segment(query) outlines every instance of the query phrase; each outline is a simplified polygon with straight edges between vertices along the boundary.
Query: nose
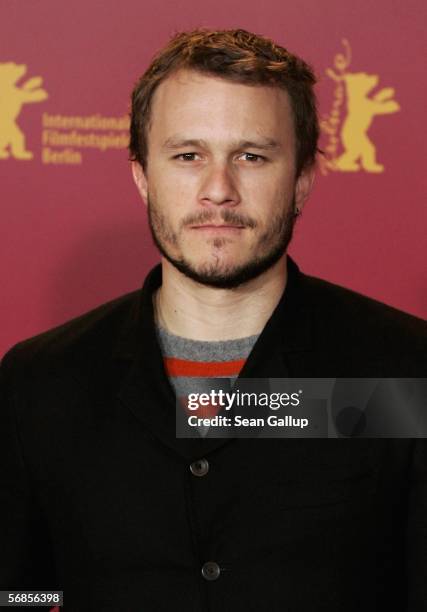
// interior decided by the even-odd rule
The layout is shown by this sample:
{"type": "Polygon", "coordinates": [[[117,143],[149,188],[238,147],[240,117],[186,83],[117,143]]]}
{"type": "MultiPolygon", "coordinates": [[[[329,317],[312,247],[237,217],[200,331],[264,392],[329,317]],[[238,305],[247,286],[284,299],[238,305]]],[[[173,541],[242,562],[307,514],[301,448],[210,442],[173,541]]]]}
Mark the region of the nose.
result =
{"type": "Polygon", "coordinates": [[[240,197],[236,183],[236,178],[231,170],[226,163],[218,163],[206,169],[206,173],[203,178],[199,194],[199,200],[204,205],[217,205],[236,206],[240,201],[240,197]]]}

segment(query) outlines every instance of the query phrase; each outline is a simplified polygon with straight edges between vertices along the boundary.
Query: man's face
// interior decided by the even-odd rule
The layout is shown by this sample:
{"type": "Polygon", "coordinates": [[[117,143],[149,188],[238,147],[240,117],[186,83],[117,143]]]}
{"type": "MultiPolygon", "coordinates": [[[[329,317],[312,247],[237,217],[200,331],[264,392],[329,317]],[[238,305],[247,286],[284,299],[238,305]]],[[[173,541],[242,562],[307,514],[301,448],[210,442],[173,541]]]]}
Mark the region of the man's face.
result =
{"type": "Polygon", "coordinates": [[[182,272],[200,283],[223,288],[234,287],[259,275],[278,261],[283,254],[291,238],[296,207],[301,208],[311,188],[313,171],[306,171],[295,180],[296,146],[292,114],[288,94],[279,88],[241,84],[187,70],[181,70],[160,83],[152,100],[150,129],[148,135],[148,156],[145,174],[136,162],[133,166],[134,176],[140,193],[147,202],[152,235],[163,256],[182,272]]]}

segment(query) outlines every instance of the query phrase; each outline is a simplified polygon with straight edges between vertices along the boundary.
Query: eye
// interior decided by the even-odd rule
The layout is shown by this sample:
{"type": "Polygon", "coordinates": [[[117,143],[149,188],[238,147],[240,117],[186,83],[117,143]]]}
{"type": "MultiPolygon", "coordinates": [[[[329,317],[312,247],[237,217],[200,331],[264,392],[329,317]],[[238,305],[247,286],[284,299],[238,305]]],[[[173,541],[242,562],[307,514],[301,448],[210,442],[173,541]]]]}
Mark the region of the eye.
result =
{"type": "Polygon", "coordinates": [[[254,163],[255,163],[267,160],[266,159],[265,157],[255,154],[251,153],[243,153],[242,155],[247,157],[247,161],[254,163]]]}
{"type": "Polygon", "coordinates": [[[188,153],[182,153],[175,156],[174,155],[174,159],[178,159],[184,161],[194,161],[194,159],[197,154],[192,152],[188,153]]]}

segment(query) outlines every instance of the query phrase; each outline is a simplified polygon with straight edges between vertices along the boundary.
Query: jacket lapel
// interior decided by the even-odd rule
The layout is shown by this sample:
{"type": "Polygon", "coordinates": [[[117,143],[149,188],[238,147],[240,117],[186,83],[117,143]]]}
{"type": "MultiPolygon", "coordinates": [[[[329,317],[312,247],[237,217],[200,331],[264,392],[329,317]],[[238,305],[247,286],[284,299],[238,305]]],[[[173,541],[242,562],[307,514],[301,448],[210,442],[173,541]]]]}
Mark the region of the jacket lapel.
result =
{"type": "MultiPolygon", "coordinates": [[[[125,322],[122,333],[114,353],[114,358],[127,361],[129,365],[118,395],[119,401],[128,408],[155,438],[187,460],[193,460],[209,453],[231,442],[235,438],[197,438],[185,439],[176,437],[176,418],[175,395],[164,368],[162,356],[156,333],[152,300],[153,293],[161,284],[161,266],[158,265],[148,274],[141,291],[137,293],[128,318],[125,322]]],[[[310,314],[302,300],[301,274],[297,266],[288,256],[288,277],[286,287],[281,299],[258,339],[241,372],[239,378],[283,378],[292,376],[292,354],[310,350],[311,343],[310,314]]]]}

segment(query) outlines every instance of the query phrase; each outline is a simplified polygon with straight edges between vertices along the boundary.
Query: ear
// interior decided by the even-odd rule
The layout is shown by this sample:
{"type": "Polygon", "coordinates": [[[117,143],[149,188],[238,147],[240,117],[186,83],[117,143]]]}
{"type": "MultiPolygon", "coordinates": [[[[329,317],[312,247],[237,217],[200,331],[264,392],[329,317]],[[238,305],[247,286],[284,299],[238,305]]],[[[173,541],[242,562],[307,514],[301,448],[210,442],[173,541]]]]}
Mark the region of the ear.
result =
{"type": "Polygon", "coordinates": [[[145,204],[147,204],[147,196],[148,192],[147,179],[143,169],[140,163],[136,161],[132,161],[131,163],[133,179],[140,194],[145,204]]]}
{"type": "Polygon", "coordinates": [[[301,212],[306,200],[307,200],[312,190],[316,172],[314,163],[313,165],[302,170],[296,182],[295,191],[295,206],[297,210],[301,212]]]}

